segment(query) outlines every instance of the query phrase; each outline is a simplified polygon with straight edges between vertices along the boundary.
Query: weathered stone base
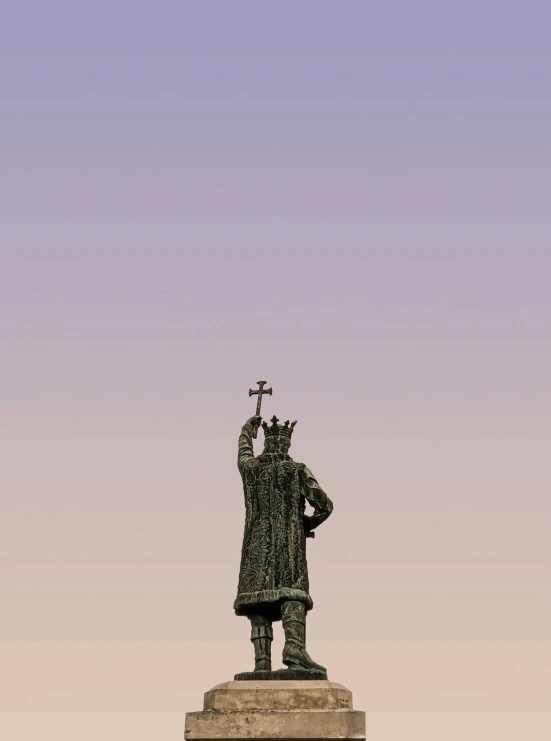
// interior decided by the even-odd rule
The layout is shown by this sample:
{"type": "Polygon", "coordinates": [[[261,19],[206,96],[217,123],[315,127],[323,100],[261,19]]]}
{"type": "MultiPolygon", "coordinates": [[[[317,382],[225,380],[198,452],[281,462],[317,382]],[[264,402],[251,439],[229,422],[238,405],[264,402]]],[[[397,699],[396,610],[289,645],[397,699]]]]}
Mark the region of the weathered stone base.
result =
{"type": "Polygon", "coordinates": [[[352,710],[352,693],[341,685],[324,680],[280,680],[276,681],[251,680],[227,682],[219,685],[204,694],[204,711],[186,714],[185,737],[186,741],[211,741],[225,739],[245,740],[262,739],[287,739],[292,740],[321,739],[365,739],[365,712],[352,710]]]}
{"type": "Polygon", "coordinates": [[[287,680],[296,681],[319,680],[327,680],[327,674],[325,671],[313,670],[282,669],[274,671],[265,671],[243,672],[235,675],[234,678],[237,681],[257,681],[261,680],[276,681],[287,680]]]}

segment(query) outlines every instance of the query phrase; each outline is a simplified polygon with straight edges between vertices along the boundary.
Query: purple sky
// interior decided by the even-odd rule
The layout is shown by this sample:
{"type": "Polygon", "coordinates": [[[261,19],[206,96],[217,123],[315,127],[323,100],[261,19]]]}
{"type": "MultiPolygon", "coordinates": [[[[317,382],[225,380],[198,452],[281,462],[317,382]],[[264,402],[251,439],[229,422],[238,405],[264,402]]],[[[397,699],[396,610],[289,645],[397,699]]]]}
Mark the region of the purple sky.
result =
{"type": "Polygon", "coordinates": [[[481,305],[548,305],[550,162],[549,130],[550,110],[549,8],[547,3],[278,3],[270,8],[256,2],[162,2],[18,3],[1,12],[2,145],[1,190],[5,296],[45,304],[71,302],[164,303],[192,306],[244,306],[481,305]]]}

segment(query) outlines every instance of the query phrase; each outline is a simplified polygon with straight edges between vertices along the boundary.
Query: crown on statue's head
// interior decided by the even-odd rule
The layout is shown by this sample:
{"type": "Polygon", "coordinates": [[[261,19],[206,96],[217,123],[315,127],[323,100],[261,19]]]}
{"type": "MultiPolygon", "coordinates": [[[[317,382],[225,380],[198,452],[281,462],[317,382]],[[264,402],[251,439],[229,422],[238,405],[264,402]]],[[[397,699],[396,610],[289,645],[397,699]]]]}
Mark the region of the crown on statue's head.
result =
{"type": "Polygon", "coordinates": [[[270,427],[266,422],[261,422],[264,430],[265,437],[277,436],[281,435],[290,438],[292,434],[297,421],[290,423],[288,419],[283,425],[278,425],[279,419],[274,415],[271,420],[272,424],[270,427]]]}

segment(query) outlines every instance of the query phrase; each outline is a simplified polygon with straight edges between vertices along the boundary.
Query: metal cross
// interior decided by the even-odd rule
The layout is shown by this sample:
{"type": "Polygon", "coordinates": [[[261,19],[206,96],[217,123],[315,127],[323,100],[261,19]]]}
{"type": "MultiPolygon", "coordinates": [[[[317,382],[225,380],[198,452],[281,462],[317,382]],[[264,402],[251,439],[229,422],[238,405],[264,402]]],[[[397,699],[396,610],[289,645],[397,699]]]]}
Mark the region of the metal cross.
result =
{"type": "MultiPolygon", "coordinates": [[[[256,411],[256,416],[260,416],[262,397],[265,394],[272,395],[272,388],[266,389],[264,387],[267,382],[264,381],[257,382],[259,389],[255,390],[249,389],[249,396],[258,395],[256,411]]],[[[258,427],[253,428],[253,438],[257,438],[258,427]]]]}

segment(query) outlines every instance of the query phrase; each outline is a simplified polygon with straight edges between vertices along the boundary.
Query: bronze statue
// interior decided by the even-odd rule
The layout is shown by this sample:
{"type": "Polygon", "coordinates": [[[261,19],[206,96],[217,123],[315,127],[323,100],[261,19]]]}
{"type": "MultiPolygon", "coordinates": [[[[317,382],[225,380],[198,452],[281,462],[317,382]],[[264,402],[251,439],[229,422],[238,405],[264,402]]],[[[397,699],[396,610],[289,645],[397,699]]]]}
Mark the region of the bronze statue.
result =
{"type": "MultiPolygon", "coordinates": [[[[313,538],[315,529],[332,513],[333,505],[305,464],[295,462],[288,453],[296,422],[280,425],[274,415],[271,427],[262,421],[265,438],[264,450],[258,457],[254,456],[252,442],[262,418],[257,414],[244,424],[239,438],[238,465],[243,481],[246,515],[237,598],[234,603],[235,614],[247,616],[251,623],[251,638],[255,653],[255,672],[236,675],[236,679],[269,678],[327,678],[326,670],[310,658],[305,647],[306,612],[314,607],[309,591],[306,551],[306,538],[313,538]],[[272,673],[271,661],[272,622],[282,620],[285,637],[283,660],[288,669],[272,673]],[[306,500],[314,507],[314,514],[308,517],[305,513],[306,500]]],[[[256,410],[260,411],[261,392],[256,410]]]]}

